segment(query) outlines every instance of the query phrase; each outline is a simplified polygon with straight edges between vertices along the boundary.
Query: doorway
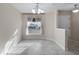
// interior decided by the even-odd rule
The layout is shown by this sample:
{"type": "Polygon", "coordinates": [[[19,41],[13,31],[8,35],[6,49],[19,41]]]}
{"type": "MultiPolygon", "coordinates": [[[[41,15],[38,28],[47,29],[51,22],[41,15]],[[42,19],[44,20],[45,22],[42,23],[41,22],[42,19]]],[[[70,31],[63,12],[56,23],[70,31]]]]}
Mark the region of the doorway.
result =
{"type": "Polygon", "coordinates": [[[71,38],[71,25],[69,24],[71,24],[70,20],[70,16],[68,15],[59,15],[57,21],[57,28],[65,29],[65,50],[68,50],[68,42],[71,38]]]}

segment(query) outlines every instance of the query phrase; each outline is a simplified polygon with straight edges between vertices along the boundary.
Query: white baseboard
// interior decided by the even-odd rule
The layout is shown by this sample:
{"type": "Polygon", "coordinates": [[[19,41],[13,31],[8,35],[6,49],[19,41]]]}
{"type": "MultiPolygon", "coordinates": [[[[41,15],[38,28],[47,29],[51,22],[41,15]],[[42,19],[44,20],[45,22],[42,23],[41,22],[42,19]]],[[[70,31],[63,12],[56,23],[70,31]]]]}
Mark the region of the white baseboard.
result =
{"type": "Polygon", "coordinates": [[[60,46],[65,52],[65,47],[61,45],[58,41],[54,41],[57,39],[52,38],[54,39],[50,38],[45,39],[48,40],[55,42],[58,46],[60,46]]]}
{"type": "Polygon", "coordinates": [[[58,45],[65,51],[65,47],[59,43],[59,42],[54,40],[54,42],[58,45]]]}

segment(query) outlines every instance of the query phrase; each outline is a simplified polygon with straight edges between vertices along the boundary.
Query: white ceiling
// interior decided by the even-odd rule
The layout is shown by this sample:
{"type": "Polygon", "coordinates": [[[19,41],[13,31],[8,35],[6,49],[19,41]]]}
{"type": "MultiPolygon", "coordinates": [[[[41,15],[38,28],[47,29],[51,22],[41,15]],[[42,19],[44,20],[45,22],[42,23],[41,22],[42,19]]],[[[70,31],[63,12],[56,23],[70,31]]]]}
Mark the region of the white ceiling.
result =
{"type": "MultiPolygon", "coordinates": [[[[72,10],[74,8],[74,4],[76,3],[39,3],[39,8],[43,9],[46,13],[47,12],[53,10],[72,10]]],[[[11,3],[11,5],[15,7],[17,9],[22,13],[32,13],[32,9],[37,5],[34,3],[11,3]]],[[[79,4],[78,3],[78,5],[79,5],[79,4]]]]}

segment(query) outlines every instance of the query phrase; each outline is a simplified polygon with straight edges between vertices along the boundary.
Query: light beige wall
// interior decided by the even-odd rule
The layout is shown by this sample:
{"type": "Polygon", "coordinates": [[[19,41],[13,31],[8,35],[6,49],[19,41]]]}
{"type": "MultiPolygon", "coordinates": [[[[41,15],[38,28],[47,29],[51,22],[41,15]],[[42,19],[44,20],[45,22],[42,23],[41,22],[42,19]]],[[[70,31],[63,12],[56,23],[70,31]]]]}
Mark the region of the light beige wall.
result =
{"type": "Polygon", "coordinates": [[[56,28],[55,35],[55,41],[64,51],[65,49],[65,29],[56,28]]]}
{"type": "Polygon", "coordinates": [[[44,28],[45,25],[44,24],[45,19],[44,18],[44,14],[39,15],[37,16],[38,15],[29,14],[25,13],[27,14],[22,14],[22,38],[25,39],[44,39],[45,34],[44,33],[45,29],[44,28]],[[42,34],[40,35],[26,35],[26,30],[27,32],[26,28],[28,19],[28,17],[40,17],[41,18],[42,26],[42,34]]]}
{"type": "Polygon", "coordinates": [[[45,26],[44,26],[46,30],[45,31],[45,35],[47,40],[49,40],[53,41],[59,45],[64,51],[65,49],[65,30],[64,29],[60,29],[56,28],[57,26],[56,27],[57,23],[58,11],[54,10],[56,11],[52,11],[45,14],[45,26]]]}
{"type": "Polygon", "coordinates": [[[49,11],[51,12],[47,12],[45,15],[45,35],[48,40],[53,40],[51,41],[55,40],[55,36],[56,24],[57,15],[57,11],[49,11]]]}
{"type": "Polygon", "coordinates": [[[72,34],[73,40],[78,41],[79,41],[79,26],[78,28],[79,22],[79,13],[72,13],[72,27],[73,25],[72,30],[72,34]]]}
{"type": "Polygon", "coordinates": [[[21,40],[21,16],[20,12],[19,12],[13,7],[8,4],[0,4],[0,53],[2,49],[7,41],[12,39],[12,37],[11,37],[14,33],[17,28],[18,32],[16,36],[17,36],[17,38],[16,42],[19,42],[17,41],[21,40]]]}
{"type": "Polygon", "coordinates": [[[72,31],[72,40],[69,41],[69,49],[72,50],[73,49],[74,50],[78,50],[79,48],[79,12],[77,13],[72,13],[72,22],[71,20],[72,24],[72,29],[71,27],[72,31]]]}

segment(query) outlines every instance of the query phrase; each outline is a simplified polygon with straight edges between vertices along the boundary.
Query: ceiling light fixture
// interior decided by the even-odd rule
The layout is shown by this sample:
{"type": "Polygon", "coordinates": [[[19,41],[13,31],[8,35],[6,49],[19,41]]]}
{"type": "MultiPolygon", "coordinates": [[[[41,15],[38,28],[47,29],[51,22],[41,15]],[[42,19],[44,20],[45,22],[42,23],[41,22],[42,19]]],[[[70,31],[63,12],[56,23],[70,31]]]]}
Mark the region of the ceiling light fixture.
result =
{"type": "Polygon", "coordinates": [[[72,11],[74,13],[75,13],[79,12],[78,5],[76,4],[75,3],[74,8],[72,11]]]}
{"type": "Polygon", "coordinates": [[[37,14],[44,13],[44,10],[40,9],[39,7],[39,3],[36,3],[36,4],[35,8],[32,9],[32,13],[37,14]]]}

